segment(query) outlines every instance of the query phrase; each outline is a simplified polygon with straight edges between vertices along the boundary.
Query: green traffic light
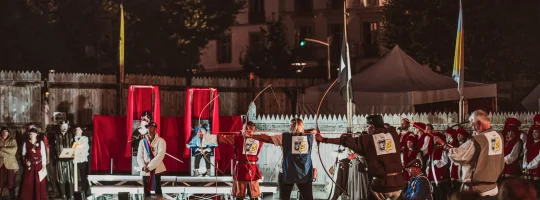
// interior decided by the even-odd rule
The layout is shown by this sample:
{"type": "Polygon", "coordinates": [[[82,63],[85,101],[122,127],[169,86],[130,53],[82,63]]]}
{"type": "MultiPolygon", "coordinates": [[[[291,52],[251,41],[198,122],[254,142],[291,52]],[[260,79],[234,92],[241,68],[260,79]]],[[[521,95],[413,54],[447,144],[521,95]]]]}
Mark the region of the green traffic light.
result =
{"type": "Polygon", "coordinates": [[[300,44],[300,46],[305,46],[306,45],[306,41],[301,41],[300,44]]]}

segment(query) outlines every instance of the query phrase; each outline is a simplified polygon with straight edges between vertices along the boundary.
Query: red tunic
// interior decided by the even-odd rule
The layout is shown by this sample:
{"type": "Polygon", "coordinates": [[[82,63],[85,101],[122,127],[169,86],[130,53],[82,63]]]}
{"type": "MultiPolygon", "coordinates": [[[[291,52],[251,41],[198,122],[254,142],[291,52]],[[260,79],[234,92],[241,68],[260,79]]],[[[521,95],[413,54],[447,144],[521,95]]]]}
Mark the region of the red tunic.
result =
{"type": "MultiPolygon", "coordinates": [[[[410,162],[415,159],[420,152],[419,150],[413,149],[412,151],[408,148],[404,148],[402,152],[402,154],[403,166],[407,165],[410,162]]],[[[403,173],[404,180],[408,182],[410,178],[410,176],[406,170],[404,168],[403,173]]]]}
{"type": "MultiPolygon", "coordinates": [[[[520,175],[521,171],[519,163],[519,159],[516,159],[513,163],[509,164],[505,163],[505,167],[502,176],[507,177],[516,177],[520,175]]],[[[504,151],[504,155],[505,157],[510,154],[515,145],[520,145],[521,147],[521,140],[518,135],[511,140],[505,142],[504,151]]]]}
{"type": "MultiPolygon", "coordinates": [[[[529,163],[539,154],[540,150],[540,142],[536,142],[533,144],[530,143],[535,142],[531,139],[527,142],[526,146],[527,150],[527,154],[526,159],[527,163],[529,163]]],[[[529,175],[528,176],[529,179],[539,180],[540,178],[540,167],[538,167],[535,169],[528,170],[529,175]]]]}
{"type": "MultiPolygon", "coordinates": [[[[33,146],[35,145],[26,140],[26,153],[24,156],[23,166],[24,170],[23,176],[23,180],[21,188],[24,188],[24,192],[21,192],[20,196],[20,200],[47,200],[47,193],[46,180],[39,181],[39,177],[38,172],[43,168],[43,162],[47,161],[42,161],[41,148],[39,145],[33,146]],[[27,164],[30,163],[30,166],[27,164]],[[34,150],[35,152],[31,151],[34,150]]],[[[35,144],[40,144],[39,142],[35,144]]]]}
{"type": "MultiPolygon", "coordinates": [[[[434,170],[437,177],[437,181],[442,181],[448,178],[447,173],[446,173],[448,169],[449,164],[447,164],[442,167],[440,167],[440,168],[435,165],[433,165],[435,168],[435,170],[434,170]]],[[[440,160],[442,159],[443,151],[441,148],[436,148],[433,153],[433,156],[432,161],[436,160],[440,160]]],[[[428,169],[428,178],[430,181],[434,181],[433,170],[430,168],[432,167],[431,164],[429,164],[428,169]]]]}
{"type": "Polygon", "coordinates": [[[234,146],[235,162],[234,172],[233,176],[234,180],[243,181],[254,181],[258,180],[262,178],[262,174],[256,162],[258,161],[258,156],[262,147],[264,143],[250,138],[245,138],[239,134],[234,135],[219,135],[219,143],[229,144],[234,146]],[[246,144],[243,144],[245,140],[246,144]]]}

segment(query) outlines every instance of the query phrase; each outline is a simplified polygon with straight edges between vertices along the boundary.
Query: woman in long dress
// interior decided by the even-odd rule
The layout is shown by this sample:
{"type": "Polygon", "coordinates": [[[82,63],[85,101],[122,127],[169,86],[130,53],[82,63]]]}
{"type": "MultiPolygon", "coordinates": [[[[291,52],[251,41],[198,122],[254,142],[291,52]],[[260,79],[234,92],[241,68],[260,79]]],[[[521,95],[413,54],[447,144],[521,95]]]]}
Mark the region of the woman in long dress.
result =
{"type": "Polygon", "coordinates": [[[37,132],[38,132],[35,128],[29,129],[29,135],[30,139],[24,142],[22,150],[24,172],[23,173],[23,182],[21,186],[22,190],[21,189],[20,200],[47,200],[47,190],[45,178],[44,177],[41,181],[39,175],[39,171],[46,168],[46,155],[45,146],[44,142],[37,139],[37,132]]]}

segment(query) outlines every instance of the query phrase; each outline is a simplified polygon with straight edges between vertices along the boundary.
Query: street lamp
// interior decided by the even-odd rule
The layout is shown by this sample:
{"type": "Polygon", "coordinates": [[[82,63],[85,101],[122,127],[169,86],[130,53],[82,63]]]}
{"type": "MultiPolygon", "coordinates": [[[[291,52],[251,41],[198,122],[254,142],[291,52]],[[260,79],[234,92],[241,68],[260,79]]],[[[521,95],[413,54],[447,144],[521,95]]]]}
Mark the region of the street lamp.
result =
{"type": "Polygon", "coordinates": [[[331,78],[330,55],[330,44],[331,36],[327,36],[327,42],[324,42],[322,41],[309,38],[306,38],[300,42],[300,46],[304,46],[301,44],[304,44],[305,46],[306,41],[312,42],[320,44],[327,46],[327,79],[330,80],[331,78]]]}

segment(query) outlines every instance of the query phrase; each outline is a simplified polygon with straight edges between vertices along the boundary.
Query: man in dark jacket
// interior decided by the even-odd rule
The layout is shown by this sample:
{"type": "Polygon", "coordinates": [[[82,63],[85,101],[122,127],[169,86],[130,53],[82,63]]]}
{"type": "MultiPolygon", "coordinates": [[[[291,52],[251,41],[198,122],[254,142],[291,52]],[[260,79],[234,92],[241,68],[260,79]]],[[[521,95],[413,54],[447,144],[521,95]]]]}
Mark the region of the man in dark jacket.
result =
{"type": "Polygon", "coordinates": [[[369,125],[368,134],[353,138],[350,134],[344,134],[339,138],[324,138],[319,134],[316,135],[316,141],[319,142],[339,145],[340,144],[351,149],[360,155],[366,156],[369,177],[373,177],[371,184],[371,190],[375,199],[398,199],[404,186],[404,180],[401,172],[402,168],[400,153],[400,137],[394,129],[385,129],[382,116],[378,115],[371,115],[366,118],[369,125]]]}
{"type": "Polygon", "coordinates": [[[408,183],[403,194],[403,200],[433,200],[432,193],[433,189],[427,176],[421,171],[422,165],[421,161],[418,159],[414,159],[405,166],[407,172],[411,178],[408,183]]]}

